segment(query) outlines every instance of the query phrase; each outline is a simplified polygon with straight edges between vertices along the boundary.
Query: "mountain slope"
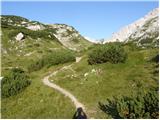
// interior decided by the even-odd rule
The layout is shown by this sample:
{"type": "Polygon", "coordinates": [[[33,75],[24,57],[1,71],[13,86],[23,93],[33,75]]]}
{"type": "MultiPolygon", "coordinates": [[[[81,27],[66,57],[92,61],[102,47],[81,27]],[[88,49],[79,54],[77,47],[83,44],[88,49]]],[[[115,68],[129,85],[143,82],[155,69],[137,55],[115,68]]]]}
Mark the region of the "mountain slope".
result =
{"type": "Polygon", "coordinates": [[[2,68],[4,69],[12,67],[21,67],[27,69],[28,65],[34,61],[54,51],[61,50],[65,50],[63,51],[70,49],[75,51],[76,52],[82,51],[88,48],[92,43],[83,38],[73,27],[67,25],[61,24],[48,25],[35,21],[29,21],[28,19],[21,17],[17,16],[3,15],[1,17],[1,34],[0,34],[2,39],[1,42],[2,63],[2,68]]]}
{"type": "Polygon", "coordinates": [[[157,8],[153,10],[143,17],[133,23],[129,25],[124,27],[117,32],[113,34],[111,38],[109,40],[105,40],[105,42],[103,43],[109,42],[113,42],[117,41],[124,42],[131,41],[135,40],[136,42],[141,44],[145,43],[149,42],[147,43],[152,43],[152,42],[156,43],[158,35],[159,31],[158,22],[158,8],[157,8]]]}
{"type": "Polygon", "coordinates": [[[63,24],[51,24],[53,25],[49,25],[49,29],[50,28],[55,30],[54,36],[61,42],[61,44],[68,48],[72,50],[79,51],[83,49],[85,49],[92,44],[84,38],[84,37],[80,35],[78,31],[77,31],[71,26],[70,26],[63,24]]]}
{"type": "MultiPolygon", "coordinates": [[[[73,33],[68,32],[68,30],[73,31],[72,27],[66,28],[66,25],[45,25],[41,23],[30,21],[21,26],[24,19],[13,18],[18,20],[9,25],[7,19],[6,24],[2,24],[2,77],[12,68],[17,66],[25,70],[32,82],[30,86],[17,95],[2,99],[2,105],[1,109],[2,118],[18,118],[49,119],[53,118],[56,119],[61,118],[67,119],[72,118],[76,111],[74,105],[68,97],[44,85],[42,81],[46,78],[47,82],[56,84],[57,89],[57,85],[73,94],[80,102],[84,104],[88,118],[97,119],[111,119],[117,117],[111,114],[118,112],[113,109],[115,106],[111,106],[108,112],[101,111],[99,104],[109,99],[111,99],[115,96],[121,97],[122,96],[127,96],[127,97],[138,94],[142,91],[146,92],[150,89],[154,89],[158,90],[158,63],[148,62],[158,54],[158,48],[140,49],[134,48],[134,46],[127,44],[123,46],[128,55],[126,62],[124,63],[115,64],[107,63],[91,65],[88,64],[88,55],[94,48],[100,45],[91,46],[87,51],[79,52],[73,52],[77,58],[76,62],[65,63],[57,65],[53,64],[57,59],[57,54],[52,55],[53,57],[49,56],[49,59],[39,59],[48,54],[56,52],[58,54],[58,50],[63,51],[68,51],[68,43],[72,42],[72,37],[67,39],[66,44],[63,45],[63,41],[58,40],[61,38],[65,38],[70,35],[77,37],[73,33]],[[37,62],[43,64],[48,61],[53,63],[40,68],[36,71],[29,71],[25,68],[32,63],[36,63],[34,60],[43,62],[37,62]]],[[[74,43],[76,50],[81,49],[77,45],[82,43],[80,39],[78,39],[78,44],[74,43]]],[[[64,54],[63,54],[58,58],[63,58],[64,54]]],[[[31,66],[31,70],[35,68],[35,66],[31,66]]],[[[84,45],[91,45],[88,42],[84,45]]],[[[97,55],[101,54],[100,50],[97,55]]],[[[82,50],[86,47],[82,46],[82,50]]],[[[64,55],[68,57],[68,53],[64,55]]]]}
{"type": "MultiPolygon", "coordinates": [[[[30,33],[32,31],[36,33],[36,31],[41,32],[40,34],[44,32],[45,32],[48,37],[56,39],[64,46],[69,49],[76,51],[80,51],[85,49],[91,45],[91,42],[87,41],[84,37],[80,35],[78,31],[76,31],[73,27],[63,24],[57,24],[49,25],[45,24],[35,21],[31,21],[25,18],[17,16],[3,15],[1,16],[2,26],[4,28],[6,28],[8,26],[16,28],[16,27],[21,28],[26,28],[28,31],[31,30],[30,33]]],[[[20,30],[19,32],[21,32],[20,30]]]]}

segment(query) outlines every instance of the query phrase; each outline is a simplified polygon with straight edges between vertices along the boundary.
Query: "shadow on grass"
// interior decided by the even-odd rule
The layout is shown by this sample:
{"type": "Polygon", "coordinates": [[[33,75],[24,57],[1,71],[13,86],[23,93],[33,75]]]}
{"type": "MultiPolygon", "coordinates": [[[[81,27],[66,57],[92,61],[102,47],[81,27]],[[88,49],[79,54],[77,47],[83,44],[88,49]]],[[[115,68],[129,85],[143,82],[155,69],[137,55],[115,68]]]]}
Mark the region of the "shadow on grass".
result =
{"type": "Polygon", "coordinates": [[[112,116],[112,118],[117,119],[122,119],[119,115],[119,114],[116,108],[116,103],[108,99],[107,100],[108,104],[104,104],[100,102],[98,103],[99,105],[99,107],[103,112],[112,116]]]}

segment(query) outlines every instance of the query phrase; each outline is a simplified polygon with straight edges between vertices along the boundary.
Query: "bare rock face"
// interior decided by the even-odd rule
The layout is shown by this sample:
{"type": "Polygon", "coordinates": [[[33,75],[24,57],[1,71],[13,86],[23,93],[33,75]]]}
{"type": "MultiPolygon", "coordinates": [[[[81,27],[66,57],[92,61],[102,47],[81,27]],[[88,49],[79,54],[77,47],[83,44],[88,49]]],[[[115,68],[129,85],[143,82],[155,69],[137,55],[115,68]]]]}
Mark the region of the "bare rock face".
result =
{"type": "Polygon", "coordinates": [[[143,17],[133,23],[129,25],[124,27],[117,32],[115,33],[113,33],[112,37],[109,39],[104,41],[104,43],[111,42],[115,42],[117,41],[122,42],[126,42],[130,39],[143,39],[148,38],[148,35],[149,37],[152,33],[155,34],[153,33],[158,33],[159,29],[158,24],[158,8],[157,8],[153,10],[143,17]]]}
{"type": "Polygon", "coordinates": [[[41,25],[30,25],[27,27],[26,28],[34,31],[46,29],[41,25]]]}
{"type": "Polygon", "coordinates": [[[77,39],[78,42],[80,39],[83,39],[81,35],[72,27],[64,24],[51,24],[53,25],[49,25],[54,29],[56,29],[56,33],[54,34],[53,35],[66,47],[72,50],[77,51],[79,50],[76,48],[80,47],[77,41],[77,44],[75,44],[74,39],[77,39]]]}
{"type": "Polygon", "coordinates": [[[24,37],[23,33],[18,33],[16,37],[14,38],[18,41],[20,41],[20,40],[24,39],[24,37]]]}

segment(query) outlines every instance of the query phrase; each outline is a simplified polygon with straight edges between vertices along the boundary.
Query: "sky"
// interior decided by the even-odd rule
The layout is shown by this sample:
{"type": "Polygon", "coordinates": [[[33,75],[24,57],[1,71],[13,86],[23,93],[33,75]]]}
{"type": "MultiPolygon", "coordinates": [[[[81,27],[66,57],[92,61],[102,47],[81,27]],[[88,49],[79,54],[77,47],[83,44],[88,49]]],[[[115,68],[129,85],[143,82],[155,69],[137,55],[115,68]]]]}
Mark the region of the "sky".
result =
{"type": "Polygon", "coordinates": [[[1,10],[1,14],[4,15],[15,15],[27,18],[28,19],[41,22],[44,23],[50,24],[59,23],[67,24],[72,26],[77,30],[84,36],[95,39],[109,38],[112,34],[112,33],[117,31],[122,27],[131,23],[147,14],[150,11],[158,7],[158,1],[152,1],[148,2],[140,1],[142,2],[136,1],[120,1],[122,2],[116,1],[103,1],[99,2],[97,1],[87,2],[81,1],[77,2],[71,1],[66,2],[64,1],[38,1],[25,1],[22,2],[18,1],[3,1],[1,4],[2,9],[1,10]]]}

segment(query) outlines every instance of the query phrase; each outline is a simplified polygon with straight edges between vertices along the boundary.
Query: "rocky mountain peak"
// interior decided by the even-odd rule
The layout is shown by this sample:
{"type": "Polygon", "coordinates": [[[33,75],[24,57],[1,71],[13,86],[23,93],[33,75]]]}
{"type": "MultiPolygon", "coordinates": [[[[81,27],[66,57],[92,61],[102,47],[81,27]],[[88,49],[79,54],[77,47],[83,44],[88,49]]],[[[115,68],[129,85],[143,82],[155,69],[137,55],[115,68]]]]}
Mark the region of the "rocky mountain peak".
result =
{"type": "Polygon", "coordinates": [[[120,42],[128,41],[130,39],[128,38],[133,38],[133,33],[134,35],[134,40],[136,36],[137,38],[142,37],[147,29],[149,29],[148,32],[153,32],[151,33],[158,31],[158,12],[159,12],[158,8],[157,8],[153,10],[143,17],[136,21],[131,24],[128,25],[120,29],[118,32],[114,33],[113,34],[111,38],[107,40],[104,41],[104,43],[111,42],[119,41],[120,42]]]}

